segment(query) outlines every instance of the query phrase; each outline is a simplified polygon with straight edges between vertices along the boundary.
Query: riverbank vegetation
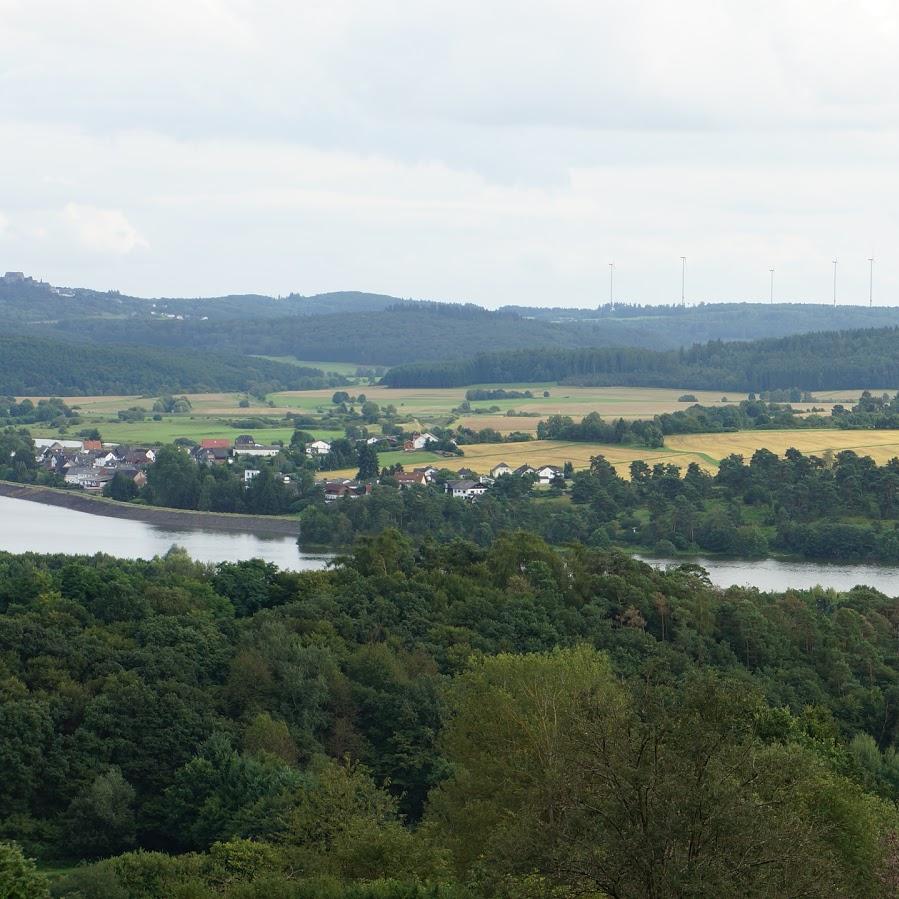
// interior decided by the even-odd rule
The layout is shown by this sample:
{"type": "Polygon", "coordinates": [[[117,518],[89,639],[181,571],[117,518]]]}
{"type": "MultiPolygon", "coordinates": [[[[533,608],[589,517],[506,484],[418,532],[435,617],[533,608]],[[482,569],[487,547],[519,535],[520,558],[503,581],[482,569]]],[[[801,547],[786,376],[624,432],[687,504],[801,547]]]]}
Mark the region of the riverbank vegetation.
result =
{"type": "Polygon", "coordinates": [[[899,560],[899,459],[880,465],[849,450],[830,456],[807,456],[791,448],[782,458],[766,450],[756,451],[748,462],[736,455],[723,459],[714,477],[692,462],[685,471],[671,463],[634,461],[625,480],[603,455],[594,456],[588,470],[573,472],[567,482],[561,478],[547,490],[533,493],[528,477],[501,475],[489,492],[475,503],[465,503],[429,488],[398,491],[390,487],[376,488],[370,496],[306,508],[301,517],[301,542],[307,545],[348,545],[360,534],[373,534],[391,525],[419,538],[429,537],[446,540],[464,536],[486,546],[502,530],[524,526],[553,544],[582,543],[597,547],[619,546],[652,549],[664,555],[702,551],[760,558],[776,551],[819,560],[895,563],[899,560]]]}
{"type": "Polygon", "coordinates": [[[504,897],[573,896],[591,892],[622,896],[783,895],[801,882],[804,896],[888,896],[896,888],[899,773],[893,750],[899,731],[895,601],[862,587],[843,595],[816,591],[775,594],[713,589],[697,569],[660,572],[615,554],[587,548],[561,556],[533,535],[510,532],[481,547],[466,541],[414,543],[393,530],[364,541],[333,571],[286,573],[260,561],[201,567],[177,552],[151,562],[0,554],[0,757],[0,842],[0,875],[31,876],[17,851],[68,870],[54,881],[54,896],[88,896],[504,897]]]}

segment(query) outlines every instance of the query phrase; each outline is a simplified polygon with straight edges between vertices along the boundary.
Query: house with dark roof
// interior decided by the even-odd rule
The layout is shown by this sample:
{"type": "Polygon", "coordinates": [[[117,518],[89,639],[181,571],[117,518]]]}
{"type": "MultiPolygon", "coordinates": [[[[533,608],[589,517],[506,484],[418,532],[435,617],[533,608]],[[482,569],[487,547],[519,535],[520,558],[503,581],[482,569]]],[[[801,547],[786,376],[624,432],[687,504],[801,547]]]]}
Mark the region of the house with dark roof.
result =
{"type": "Polygon", "coordinates": [[[229,464],[233,462],[230,446],[221,447],[219,446],[205,447],[195,447],[192,451],[192,456],[198,464],[217,465],[229,464]]]}
{"type": "Polygon", "coordinates": [[[549,484],[557,478],[563,478],[564,474],[563,469],[553,465],[544,465],[537,469],[536,473],[539,483],[545,485],[549,484]]]}
{"type": "Polygon", "coordinates": [[[446,492],[455,498],[473,501],[481,497],[488,489],[487,485],[478,481],[467,479],[458,479],[446,481],[446,492]]]}
{"type": "Polygon", "coordinates": [[[335,501],[344,498],[355,498],[371,494],[372,490],[372,484],[346,479],[348,480],[337,480],[324,482],[324,498],[326,503],[335,501]]]}

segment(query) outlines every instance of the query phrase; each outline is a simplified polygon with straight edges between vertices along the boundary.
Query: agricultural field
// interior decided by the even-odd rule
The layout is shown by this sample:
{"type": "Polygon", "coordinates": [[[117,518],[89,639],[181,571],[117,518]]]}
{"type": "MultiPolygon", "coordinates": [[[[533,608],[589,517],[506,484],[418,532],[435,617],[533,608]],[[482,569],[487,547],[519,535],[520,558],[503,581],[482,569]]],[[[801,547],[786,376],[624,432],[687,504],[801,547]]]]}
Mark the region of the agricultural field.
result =
{"type": "MultiPolygon", "coordinates": [[[[509,410],[532,412],[539,418],[555,414],[569,415],[576,419],[596,410],[605,418],[650,418],[656,414],[685,408],[688,404],[678,402],[678,397],[689,392],[703,405],[721,405],[722,393],[712,391],[685,391],[681,389],[653,388],[582,388],[540,383],[509,385],[477,385],[488,389],[496,387],[508,390],[531,391],[535,397],[503,400],[480,400],[470,402],[473,408],[487,409],[498,406],[501,416],[509,410]]],[[[359,388],[367,398],[381,405],[394,405],[400,411],[426,420],[430,416],[447,416],[464,401],[467,388],[389,388],[375,385],[359,388]]],[[[333,390],[291,391],[273,394],[269,397],[277,406],[313,410],[318,406],[329,403],[333,390]]],[[[746,394],[731,393],[727,399],[731,404],[747,398],[746,394]]],[[[512,418],[509,430],[516,430],[515,421],[526,423],[529,419],[512,418]]],[[[488,416],[474,415],[465,419],[477,422],[488,416]]]]}
{"type": "MultiPolygon", "coordinates": [[[[780,456],[791,447],[809,455],[822,455],[829,450],[835,454],[843,450],[854,450],[857,454],[870,456],[880,465],[899,455],[899,430],[857,431],[798,429],[778,431],[749,431],[721,434],[676,435],[667,437],[665,447],[656,449],[589,443],[535,440],[521,443],[477,444],[464,446],[464,457],[443,457],[427,452],[406,453],[401,451],[378,454],[381,467],[400,463],[406,468],[430,464],[455,470],[464,466],[486,475],[500,461],[515,467],[526,463],[536,467],[542,464],[562,465],[568,460],[577,469],[588,468],[590,457],[602,454],[622,476],[627,476],[630,463],[640,458],[651,466],[657,463],[674,464],[684,469],[693,461],[712,474],[716,471],[720,460],[735,453],[748,460],[757,449],[765,448],[780,456]]],[[[334,477],[351,477],[356,471],[333,472],[334,477]]]]}
{"type": "MultiPolygon", "coordinates": [[[[64,398],[69,405],[78,409],[83,423],[70,428],[71,433],[93,427],[99,428],[103,441],[119,443],[169,443],[178,438],[187,438],[197,442],[205,438],[233,438],[244,432],[251,432],[260,443],[279,441],[289,442],[293,432],[292,427],[262,428],[235,428],[231,422],[249,418],[282,418],[287,412],[296,410],[286,406],[273,408],[257,401],[242,409],[239,404],[245,395],[238,393],[188,394],[193,408],[189,413],[163,414],[161,421],[154,421],[151,416],[156,396],[101,396],[64,398]],[[118,411],[135,407],[145,410],[149,416],[144,421],[128,422],[116,420],[118,411]]],[[[32,424],[29,429],[34,437],[59,437],[59,431],[32,424]]],[[[328,440],[343,436],[343,431],[311,428],[316,437],[328,440]]],[[[32,401],[36,402],[43,397],[31,397],[32,401]]],[[[330,391],[326,401],[330,403],[330,391]]]]}
{"type": "Polygon", "coordinates": [[[717,462],[731,454],[742,455],[747,461],[757,449],[764,448],[781,456],[788,448],[794,448],[805,454],[820,456],[829,451],[835,454],[844,450],[852,450],[859,455],[871,457],[880,465],[899,455],[899,430],[854,430],[798,429],[794,430],[750,431],[721,434],[691,435],[674,435],[666,438],[666,447],[677,453],[701,453],[710,461],[717,462]]]}
{"type": "MultiPolygon", "coordinates": [[[[504,435],[518,430],[534,435],[539,421],[555,413],[578,419],[596,410],[605,418],[649,418],[660,413],[686,408],[677,398],[688,391],[703,405],[721,405],[724,398],[720,392],[651,388],[580,388],[546,384],[503,385],[505,389],[531,390],[533,398],[471,401],[472,408],[485,411],[455,417],[452,411],[464,402],[466,388],[427,389],[423,388],[394,389],[365,385],[349,388],[350,393],[360,393],[382,406],[393,405],[407,420],[407,430],[423,430],[436,425],[464,426],[476,430],[491,428],[504,435]],[[529,414],[512,416],[504,414],[510,410],[529,414]]],[[[515,444],[482,444],[466,446],[464,464],[483,472],[502,460],[512,464],[560,464],[569,460],[577,467],[587,464],[590,456],[602,451],[623,473],[634,459],[675,461],[684,466],[693,460],[713,471],[720,460],[734,451],[747,456],[763,445],[780,454],[791,446],[810,453],[852,448],[883,461],[899,454],[895,431],[870,431],[796,430],[668,437],[664,451],[582,444],[537,441],[515,444]]],[[[332,408],[333,389],[273,393],[267,398],[272,405],[253,399],[249,407],[240,408],[244,393],[205,393],[188,395],[193,409],[188,413],[163,415],[160,422],[150,418],[155,396],[97,396],[68,398],[67,403],[78,408],[84,423],[70,428],[70,433],[96,426],[106,441],[124,443],[166,443],[180,437],[196,440],[219,437],[232,438],[247,430],[260,442],[289,441],[293,428],[234,428],[231,422],[249,418],[282,418],[289,412],[318,416],[332,408]],[[116,421],[117,411],[133,407],[143,408],[149,415],[144,422],[116,421]]],[[[436,461],[435,454],[407,454],[400,452],[382,454],[382,466],[400,462],[405,465],[436,461]]],[[[817,394],[815,400],[827,409],[830,402],[853,403],[861,391],[841,391],[817,394]]],[[[339,431],[304,424],[302,428],[327,441],[344,435],[339,431]]],[[[58,431],[31,426],[36,437],[59,437],[58,431]]],[[[733,403],[745,399],[745,394],[730,394],[726,402],[733,403]]]]}
{"type": "Polygon", "coordinates": [[[357,368],[385,368],[381,366],[374,366],[351,362],[329,361],[309,361],[299,360],[291,356],[260,356],[259,358],[306,368],[315,368],[327,372],[341,375],[355,380],[357,368]]]}
{"type": "MultiPolygon", "coordinates": [[[[466,466],[481,474],[487,474],[497,464],[505,462],[514,468],[523,464],[529,464],[534,467],[549,464],[561,466],[568,460],[578,469],[588,468],[591,456],[604,455],[622,476],[627,476],[630,463],[641,458],[651,465],[658,462],[678,464],[684,468],[691,462],[696,462],[706,469],[714,472],[716,465],[700,452],[672,450],[667,447],[651,450],[643,448],[589,443],[542,440],[516,443],[465,445],[463,457],[446,457],[424,451],[411,453],[396,451],[379,454],[379,463],[383,468],[399,462],[406,469],[429,464],[454,470],[466,466]]],[[[355,469],[327,473],[329,477],[353,477],[355,469]]]]}

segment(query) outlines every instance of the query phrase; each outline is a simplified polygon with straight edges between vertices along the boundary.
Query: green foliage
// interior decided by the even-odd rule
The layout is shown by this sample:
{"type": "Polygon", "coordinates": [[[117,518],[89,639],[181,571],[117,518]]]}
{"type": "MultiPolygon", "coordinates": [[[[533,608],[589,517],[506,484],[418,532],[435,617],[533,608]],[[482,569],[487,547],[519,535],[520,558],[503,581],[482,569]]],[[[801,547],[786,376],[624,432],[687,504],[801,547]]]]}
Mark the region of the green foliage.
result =
{"type": "Polygon", "coordinates": [[[168,832],[180,849],[202,849],[216,841],[225,840],[234,835],[260,835],[269,832],[269,820],[278,797],[286,790],[297,789],[301,777],[296,770],[270,756],[245,756],[236,751],[226,735],[219,733],[209,738],[199,749],[198,754],[176,772],[172,784],[165,792],[166,815],[169,823],[168,832]]]}
{"type": "Polygon", "coordinates": [[[753,729],[761,700],[750,692],[707,674],[693,677],[678,691],[617,683],[604,660],[589,650],[578,649],[541,656],[500,656],[480,662],[471,673],[457,680],[451,695],[452,716],[444,739],[456,773],[435,794],[430,813],[442,838],[451,843],[460,875],[483,878],[490,894],[504,878],[526,878],[533,870],[554,872],[554,880],[578,894],[605,894],[625,897],[750,895],[879,896],[878,870],[884,821],[896,822],[896,814],[832,771],[807,749],[766,743],[753,729]]]}
{"type": "MultiPolygon", "coordinates": [[[[388,529],[361,541],[355,552],[329,571],[286,573],[259,562],[200,566],[177,554],[151,561],[0,555],[0,837],[18,839],[44,858],[92,858],[133,845],[141,848],[71,872],[53,886],[57,895],[123,897],[464,896],[463,883],[477,896],[560,896],[602,892],[624,896],[789,895],[788,875],[806,895],[875,896],[891,876],[899,778],[899,682],[894,600],[863,587],[850,592],[715,590],[693,565],[661,572],[621,555],[574,546],[559,554],[533,534],[509,532],[485,543],[418,541],[388,529]]],[[[598,458],[589,476],[614,494],[614,473],[598,458]]]]}
{"type": "Polygon", "coordinates": [[[356,476],[358,480],[373,480],[377,478],[379,474],[378,454],[374,445],[365,444],[361,444],[358,450],[358,459],[359,469],[356,476]]]}
{"type": "Polygon", "coordinates": [[[46,878],[38,872],[32,859],[26,858],[16,843],[0,842],[0,895],[7,899],[41,899],[50,895],[46,878]]]}
{"type": "Polygon", "coordinates": [[[0,424],[4,424],[16,426],[39,423],[54,427],[63,427],[78,420],[77,412],[69,408],[63,400],[56,398],[43,399],[34,404],[30,399],[26,398],[17,403],[13,396],[0,396],[0,424]]]}
{"type": "MultiPolygon", "coordinates": [[[[425,361],[396,366],[386,373],[382,382],[391,387],[447,387],[486,383],[513,383],[549,381],[596,386],[685,386],[696,389],[725,389],[756,392],[777,388],[809,390],[880,386],[899,381],[899,366],[892,351],[896,340],[896,327],[875,330],[825,331],[775,339],[724,343],[719,339],[701,345],[693,340],[690,349],[652,350],[634,344],[609,346],[609,340],[596,339],[591,348],[559,348],[549,341],[533,343],[537,349],[497,349],[478,353],[444,353],[442,358],[454,361],[425,361]]],[[[568,347],[579,346],[572,340],[568,347]]]]}
{"type": "Polygon", "coordinates": [[[138,494],[139,490],[132,477],[125,473],[117,471],[109,482],[103,487],[103,495],[118,501],[127,502],[135,498],[138,494]]]}
{"type": "Polygon", "coordinates": [[[147,471],[147,479],[146,490],[149,501],[156,505],[178,508],[192,509],[197,508],[199,496],[198,467],[186,453],[173,446],[164,446],[158,451],[155,462],[147,471]]]}
{"type": "Polygon", "coordinates": [[[72,850],[82,857],[107,856],[133,847],[135,843],[135,821],[134,812],[135,790],[124,778],[118,768],[112,767],[98,775],[74,797],[68,809],[67,822],[69,832],[68,843],[72,850]]]}
{"type": "Polygon", "coordinates": [[[301,545],[347,546],[357,536],[377,533],[387,527],[401,528],[413,537],[444,541],[463,536],[485,546],[501,531],[524,527],[552,543],[592,543],[600,528],[614,544],[656,547],[664,540],[662,552],[705,551],[760,559],[773,549],[807,557],[843,561],[899,562],[899,460],[881,466],[848,450],[831,459],[803,455],[792,448],[781,459],[766,450],[756,451],[748,464],[736,454],[723,459],[714,478],[692,463],[685,472],[673,464],[633,462],[629,481],[622,478],[603,456],[593,456],[590,469],[572,473],[569,503],[557,504],[531,494],[529,479],[503,475],[478,503],[461,503],[437,489],[398,491],[386,483],[369,496],[306,510],[301,520],[301,545]]]}
{"type": "Polygon", "coordinates": [[[176,413],[184,413],[189,412],[192,408],[192,404],[188,397],[184,396],[176,397],[169,394],[162,396],[153,403],[153,412],[176,413]]]}
{"type": "MultiPolygon", "coordinates": [[[[258,390],[262,384],[267,390],[300,389],[325,385],[324,372],[252,357],[228,356],[199,349],[179,352],[130,346],[100,346],[34,337],[0,336],[0,393],[16,395],[39,394],[89,395],[100,394],[156,394],[170,390],[190,392],[258,390]]],[[[123,343],[133,343],[123,334],[123,343]]]]}

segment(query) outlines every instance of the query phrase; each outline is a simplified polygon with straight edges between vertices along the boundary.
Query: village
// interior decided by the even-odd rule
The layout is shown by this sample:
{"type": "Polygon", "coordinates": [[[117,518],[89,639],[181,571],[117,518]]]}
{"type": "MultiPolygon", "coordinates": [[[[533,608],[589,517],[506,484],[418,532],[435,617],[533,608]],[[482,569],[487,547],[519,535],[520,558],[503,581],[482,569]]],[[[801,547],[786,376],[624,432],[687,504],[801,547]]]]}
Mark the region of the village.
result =
{"type": "MultiPolygon", "coordinates": [[[[297,479],[297,460],[302,471],[313,472],[313,483],[326,503],[366,496],[378,485],[403,490],[416,487],[440,490],[459,500],[476,501],[485,495],[500,476],[526,478],[532,483],[545,486],[564,484],[565,473],[562,468],[549,464],[536,467],[526,464],[514,468],[502,461],[484,474],[465,466],[457,468],[432,464],[415,467],[407,471],[402,464],[396,464],[368,477],[334,477],[327,474],[333,444],[321,439],[290,446],[258,443],[252,435],[242,434],[232,440],[225,438],[207,438],[194,445],[179,447],[186,457],[199,466],[220,467],[228,465],[247,488],[262,472],[257,460],[268,460],[281,486],[290,487],[297,479]]],[[[35,438],[35,462],[40,469],[68,487],[123,499],[109,488],[114,483],[131,485],[125,498],[134,498],[147,483],[147,472],[157,459],[159,447],[107,443],[97,439],[71,440],[35,438]]],[[[414,433],[402,442],[403,451],[410,453],[421,451],[438,442],[438,438],[429,433],[414,433]]],[[[394,449],[400,440],[392,437],[372,437],[360,442],[356,451],[361,454],[366,448],[377,462],[377,448],[394,449]]]]}

